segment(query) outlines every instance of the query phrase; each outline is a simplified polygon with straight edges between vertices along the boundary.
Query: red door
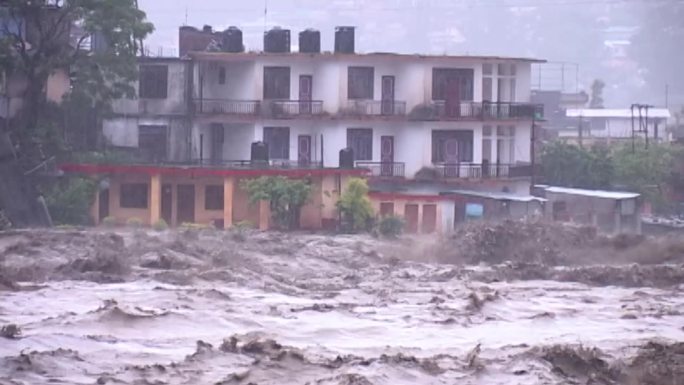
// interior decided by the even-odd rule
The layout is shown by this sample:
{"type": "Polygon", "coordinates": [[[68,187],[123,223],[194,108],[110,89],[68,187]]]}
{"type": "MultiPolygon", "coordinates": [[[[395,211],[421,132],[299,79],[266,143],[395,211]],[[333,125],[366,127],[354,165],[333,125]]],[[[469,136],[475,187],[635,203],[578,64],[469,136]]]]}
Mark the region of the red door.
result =
{"type": "Polygon", "coordinates": [[[461,94],[460,93],[460,80],[457,78],[453,78],[448,80],[447,85],[445,106],[446,112],[447,117],[459,117],[460,115],[461,94]]]}
{"type": "Polygon", "coordinates": [[[457,139],[453,138],[449,138],[444,141],[445,169],[445,177],[459,177],[459,144],[457,139]]]}
{"type": "Polygon", "coordinates": [[[312,75],[300,75],[299,86],[299,110],[300,114],[312,114],[312,75]]]}
{"type": "Polygon", "coordinates": [[[423,207],[423,211],[422,232],[425,234],[429,234],[434,233],[436,229],[437,213],[437,206],[434,204],[424,204],[423,207]]]}
{"type": "Polygon", "coordinates": [[[395,112],[394,108],[395,94],[395,76],[383,76],[382,79],[381,110],[382,115],[393,115],[395,112]]]}
{"type": "Polygon", "coordinates": [[[381,136],[381,176],[394,176],[394,136],[381,136]]]}
{"type": "Polygon", "coordinates": [[[408,233],[414,234],[418,232],[418,216],[419,206],[416,204],[405,204],[405,213],[406,229],[408,233]]]}
{"type": "Polygon", "coordinates": [[[311,144],[312,140],[310,135],[300,135],[298,138],[298,160],[299,164],[305,166],[311,164],[311,157],[312,153],[311,148],[311,144]]]}

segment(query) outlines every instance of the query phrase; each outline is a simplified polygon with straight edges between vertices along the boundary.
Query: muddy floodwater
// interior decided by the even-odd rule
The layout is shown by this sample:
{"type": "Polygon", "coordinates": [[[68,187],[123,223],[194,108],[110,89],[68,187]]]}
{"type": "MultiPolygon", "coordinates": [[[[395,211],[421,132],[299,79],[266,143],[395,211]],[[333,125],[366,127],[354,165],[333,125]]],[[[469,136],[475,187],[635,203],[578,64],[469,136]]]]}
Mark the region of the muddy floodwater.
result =
{"type": "Polygon", "coordinates": [[[650,264],[585,264],[572,266],[533,264],[509,261],[498,264],[447,263],[435,253],[444,253],[444,241],[428,239],[381,241],[362,236],[293,235],[207,231],[167,232],[120,231],[49,231],[4,233],[0,238],[0,327],[0,384],[365,384],[684,384],[684,283],[680,256],[650,264]]]}

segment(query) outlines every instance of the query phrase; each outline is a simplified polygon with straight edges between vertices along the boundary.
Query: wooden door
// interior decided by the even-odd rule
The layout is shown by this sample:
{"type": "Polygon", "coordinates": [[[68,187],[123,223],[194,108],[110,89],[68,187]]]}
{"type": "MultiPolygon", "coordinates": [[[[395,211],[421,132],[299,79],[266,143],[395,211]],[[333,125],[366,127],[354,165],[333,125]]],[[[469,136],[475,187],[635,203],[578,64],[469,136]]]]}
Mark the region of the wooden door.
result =
{"type": "Polygon", "coordinates": [[[299,84],[299,114],[312,114],[312,75],[300,75],[299,84]]]}
{"type": "Polygon", "coordinates": [[[161,216],[168,225],[175,225],[173,222],[172,208],[173,204],[173,186],[169,184],[162,184],[161,201],[161,216]]]}
{"type": "Polygon", "coordinates": [[[211,151],[210,155],[212,164],[220,164],[223,159],[223,147],[225,138],[225,134],[224,125],[216,123],[211,125],[211,151]]]}
{"type": "Polygon", "coordinates": [[[458,78],[453,78],[448,80],[447,85],[445,107],[447,117],[459,117],[460,115],[461,94],[460,79],[458,78]]]}
{"type": "Polygon", "coordinates": [[[177,185],[177,220],[178,224],[189,223],[195,223],[195,185],[177,185]]]}
{"type": "Polygon", "coordinates": [[[382,115],[392,115],[396,112],[394,110],[395,94],[395,76],[383,76],[382,79],[381,110],[382,115]]]}
{"type": "Polygon", "coordinates": [[[394,136],[381,136],[381,176],[394,176],[394,136]]]}
{"type": "Polygon", "coordinates": [[[310,135],[300,135],[298,138],[298,164],[305,166],[311,164],[312,153],[311,142],[312,144],[312,139],[310,135]]]}
{"type": "Polygon", "coordinates": [[[405,213],[406,229],[407,233],[415,234],[418,233],[419,207],[417,204],[405,204],[405,213]]]}
{"type": "Polygon", "coordinates": [[[455,138],[448,138],[443,142],[444,150],[445,172],[445,177],[454,178],[460,177],[459,176],[460,167],[459,162],[459,141],[455,138]]]}
{"type": "Polygon", "coordinates": [[[423,208],[422,232],[425,234],[431,234],[435,232],[437,227],[437,206],[434,204],[424,204],[423,208]]]}

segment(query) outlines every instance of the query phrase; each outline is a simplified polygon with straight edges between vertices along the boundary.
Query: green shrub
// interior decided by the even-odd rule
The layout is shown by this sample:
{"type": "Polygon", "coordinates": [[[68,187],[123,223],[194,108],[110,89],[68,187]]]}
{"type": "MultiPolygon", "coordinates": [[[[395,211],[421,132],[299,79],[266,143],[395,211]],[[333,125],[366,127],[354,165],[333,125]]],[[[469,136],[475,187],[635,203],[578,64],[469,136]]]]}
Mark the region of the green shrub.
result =
{"type": "Polygon", "coordinates": [[[103,219],[101,223],[102,223],[103,226],[108,227],[115,227],[117,226],[117,222],[116,218],[109,216],[103,219]]]}
{"type": "Polygon", "coordinates": [[[250,203],[254,204],[260,201],[268,201],[270,206],[271,216],[275,224],[282,229],[290,230],[298,228],[299,224],[301,209],[305,204],[309,198],[311,191],[311,186],[309,182],[305,180],[291,179],[281,176],[270,176],[254,179],[244,180],[240,186],[247,191],[250,199],[250,203]]]}
{"type": "Polygon", "coordinates": [[[372,229],[373,212],[372,204],[368,196],[369,189],[367,183],[364,179],[356,178],[352,178],[346,189],[342,194],[340,199],[336,205],[341,215],[342,221],[341,226],[343,231],[354,233],[364,231],[368,231],[372,229]]]}
{"type": "Polygon", "coordinates": [[[97,189],[97,182],[91,179],[76,177],[72,177],[63,179],[43,189],[44,193],[45,201],[53,221],[57,225],[87,225],[91,224],[90,209],[93,203],[97,189]]]}
{"type": "Polygon", "coordinates": [[[155,222],[153,226],[154,230],[159,231],[163,231],[168,229],[169,227],[167,223],[164,219],[160,219],[156,222],[155,222]]]}
{"type": "Polygon", "coordinates": [[[136,228],[140,228],[143,226],[143,222],[140,218],[132,217],[134,218],[130,218],[126,221],[126,225],[127,227],[136,228]]]}
{"type": "Polygon", "coordinates": [[[377,225],[379,234],[383,236],[389,238],[397,238],[403,231],[405,223],[403,218],[396,216],[392,215],[390,216],[386,216],[380,219],[377,225]]]}

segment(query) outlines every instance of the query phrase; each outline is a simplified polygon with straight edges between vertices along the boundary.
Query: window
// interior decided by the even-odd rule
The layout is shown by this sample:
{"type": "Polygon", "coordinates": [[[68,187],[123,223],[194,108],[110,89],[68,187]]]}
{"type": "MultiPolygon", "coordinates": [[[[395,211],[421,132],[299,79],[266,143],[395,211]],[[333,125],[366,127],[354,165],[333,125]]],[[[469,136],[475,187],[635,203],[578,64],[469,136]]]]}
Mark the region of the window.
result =
{"type": "Polygon", "coordinates": [[[432,130],[432,159],[433,163],[448,163],[473,162],[473,132],[469,130],[432,130]]]}
{"type": "Polygon", "coordinates": [[[167,126],[139,125],[138,146],[141,150],[142,155],[149,161],[158,162],[166,160],[167,154],[167,126]]]}
{"type": "Polygon", "coordinates": [[[264,142],[268,145],[269,159],[285,160],[289,160],[290,140],[290,133],[289,127],[264,127],[263,138],[264,142]]]}
{"type": "Polygon", "coordinates": [[[7,88],[7,80],[6,73],[4,70],[0,70],[0,95],[2,95],[6,94],[7,88]]]}
{"type": "Polygon", "coordinates": [[[365,99],[372,100],[374,97],[374,67],[348,67],[348,100],[365,99]]]}
{"type": "Polygon", "coordinates": [[[515,126],[497,126],[497,163],[504,164],[513,164],[515,161],[515,126]]]}
{"type": "Polygon", "coordinates": [[[163,99],[167,98],[168,90],[168,66],[162,65],[140,65],[139,84],[139,97],[147,99],[163,99]]]}
{"type": "Polygon", "coordinates": [[[517,69],[515,64],[502,63],[498,65],[498,78],[497,82],[498,88],[498,92],[497,96],[499,102],[514,102],[516,99],[516,81],[515,77],[517,73],[517,69]]]}
{"type": "Polygon", "coordinates": [[[218,83],[221,85],[225,85],[226,81],[226,71],[225,67],[220,67],[218,73],[218,83]]]}
{"type": "Polygon", "coordinates": [[[205,188],[205,210],[224,210],[224,189],[222,185],[207,185],[205,188]]]}
{"type": "Polygon", "coordinates": [[[264,67],[264,83],[263,87],[264,99],[282,99],[286,100],[290,99],[290,67],[264,67]]]}
{"type": "Polygon", "coordinates": [[[138,183],[134,184],[120,184],[120,208],[145,209],[148,207],[148,185],[144,183],[138,183]]]}
{"type": "Polygon", "coordinates": [[[353,150],[354,160],[357,161],[373,161],[373,142],[372,144],[373,134],[372,129],[360,128],[350,129],[347,130],[347,146],[353,150]]]}
{"type": "Polygon", "coordinates": [[[482,91],[482,101],[487,102],[494,101],[493,96],[494,92],[493,91],[493,65],[490,63],[484,63],[483,66],[482,91]]]}
{"type": "Polygon", "coordinates": [[[432,100],[446,100],[450,98],[458,97],[464,101],[473,101],[474,75],[473,69],[455,69],[433,68],[432,100]]]}
{"type": "Polygon", "coordinates": [[[492,151],[492,126],[483,126],[482,153],[482,163],[492,163],[493,156],[492,151]]]}

